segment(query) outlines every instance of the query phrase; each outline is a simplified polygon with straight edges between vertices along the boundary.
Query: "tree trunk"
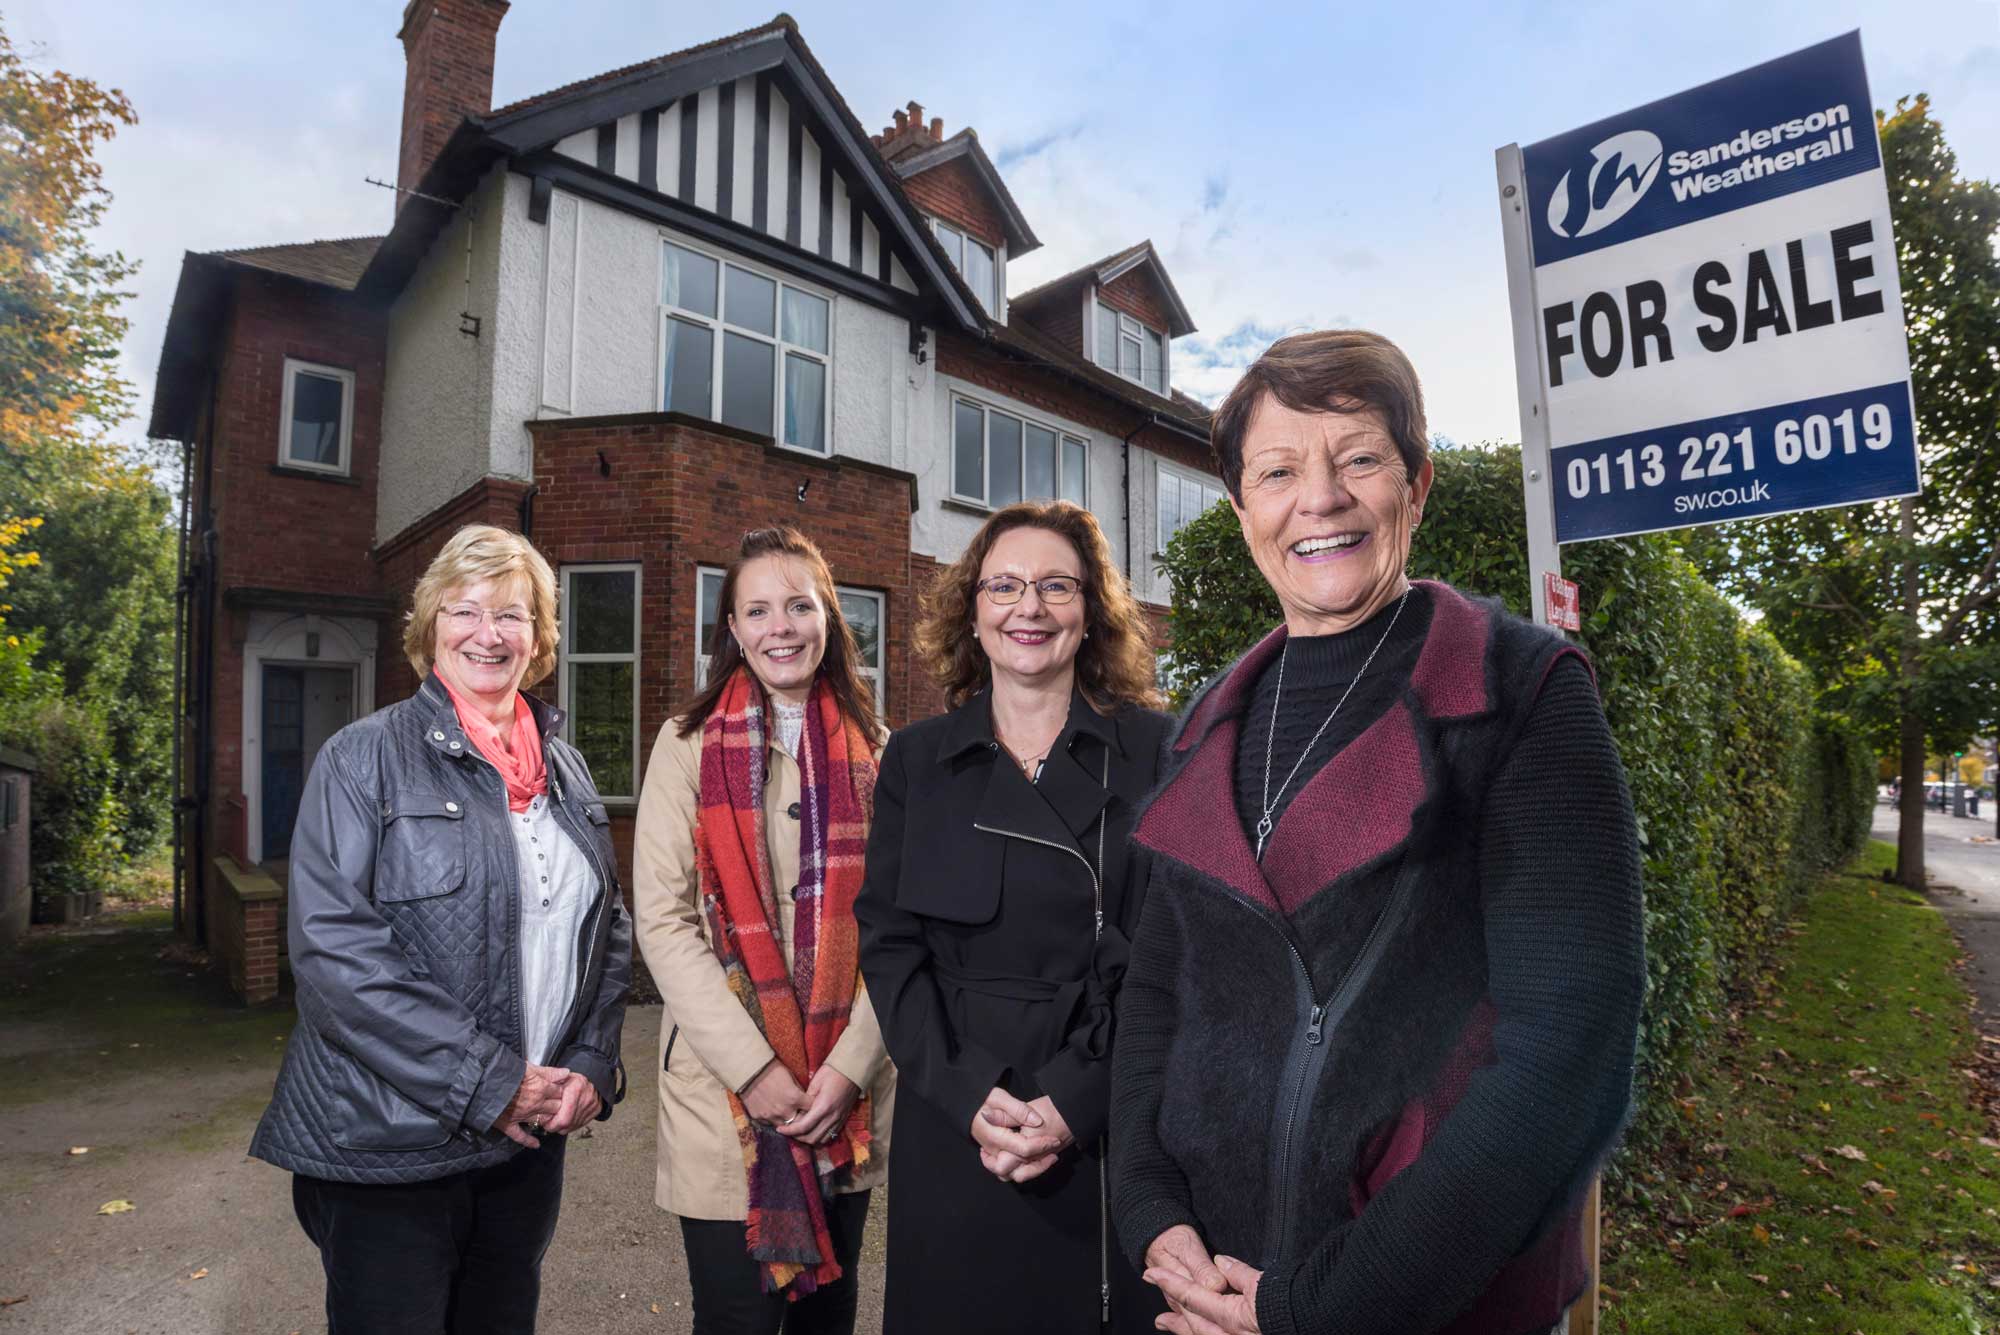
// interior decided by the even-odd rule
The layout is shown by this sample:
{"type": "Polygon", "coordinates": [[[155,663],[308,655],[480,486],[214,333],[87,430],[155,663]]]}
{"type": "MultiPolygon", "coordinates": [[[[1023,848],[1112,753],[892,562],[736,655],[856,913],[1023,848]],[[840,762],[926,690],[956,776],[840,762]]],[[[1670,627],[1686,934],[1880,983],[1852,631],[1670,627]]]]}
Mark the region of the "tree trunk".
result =
{"type": "Polygon", "coordinates": [[[1920,576],[1915,549],[1916,522],[1913,498],[1904,498],[1900,504],[1904,624],[1899,655],[1900,769],[1899,837],[1895,878],[1898,883],[1922,892],[1926,885],[1923,833],[1924,817],[1924,766],[1926,754],[1924,721],[1917,712],[1915,686],[1918,671],[1920,576]]]}

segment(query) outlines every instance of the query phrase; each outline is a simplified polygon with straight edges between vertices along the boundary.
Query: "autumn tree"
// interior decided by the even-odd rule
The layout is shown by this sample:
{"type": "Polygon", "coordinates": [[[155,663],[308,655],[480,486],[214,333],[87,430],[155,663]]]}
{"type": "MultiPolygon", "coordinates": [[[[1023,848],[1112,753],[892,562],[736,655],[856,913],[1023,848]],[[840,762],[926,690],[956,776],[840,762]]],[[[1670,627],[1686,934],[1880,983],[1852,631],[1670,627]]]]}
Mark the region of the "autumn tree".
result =
{"type": "Polygon", "coordinates": [[[6,631],[9,650],[32,653],[32,664],[0,662],[0,725],[9,740],[37,751],[42,764],[35,827],[37,876],[98,877],[120,853],[142,851],[163,827],[171,796],[168,754],[171,726],[173,537],[168,499],[143,463],[128,456],[110,434],[132,411],[132,390],[116,371],[132,262],[90,244],[110,200],[95,154],[105,141],[136,118],[125,95],[69,73],[39,67],[0,28],[0,534],[12,534],[6,631]]]}
{"type": "Polygon", "coordinates": [[[1690,536],[1689,549],[1709,578],[1760,611],[1778,640],[1817,673],[1824,703],[1863,726],[1883,752],[1895,754],[1901,787],[1897,880],[1914,888],[1923,886],[1922,795],[1926,754],[1951,752],[1995,720],[2000,668],[2000,249],[2000,187],[1964,178],[1925,97],[1918,96],[1877,117],[1896,238],[1918,428],[1923,490],[1919,497],[1732,524],[1690,536]]]}

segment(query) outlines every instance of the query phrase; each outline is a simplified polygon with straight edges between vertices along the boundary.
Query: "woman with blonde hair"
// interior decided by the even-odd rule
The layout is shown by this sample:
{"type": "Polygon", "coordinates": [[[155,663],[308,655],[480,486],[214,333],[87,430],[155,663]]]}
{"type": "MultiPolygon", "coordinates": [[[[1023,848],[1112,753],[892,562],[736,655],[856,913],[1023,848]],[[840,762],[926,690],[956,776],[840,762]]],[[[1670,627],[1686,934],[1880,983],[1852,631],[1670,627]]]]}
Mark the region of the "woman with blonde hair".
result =
{"type": "Polygon", "coordinates": [[[643,785],[635,839],[635,905],[641,948],[664,997],[656,1200],[680,1219],[698,1335],[849,1335],[856,1319],[858,1258],[871,1188],[883,1179],[895,1077],[860,980],[854,912],[875,778],[879,725],[826,562],[813,542],[793,528],[747,532],[722,582],[708,681],[683,714],[661,729],[643,785]]]}
{"type": "Polygon", "coordinates": [[[1110,1243],[1103,1177],[1114,1005],[1146,878],[1126,844],[1134,809],[1152,783],[1164,728],[1147,628],[1093,516],[1069,502],[1015,504],[994,514],[933,589],[915,639],[951,711],[898,732],[885,750],[861,898],[862,964],[903,1089],[895,1189],[890,1202],[885,1335],[940,1331],[1071,1333],[1147,1331],[1163,1306],[1110,1243]]]}
{"type": "Polygon", "coordinates": [[[606,812],[580,754],[556,736],[564,716],[520,690],[553,670],[558,632],[555,577],[527,538],[490,526],[466,526],[451,537],[415,587],[404,650],[423,682],[416,695],[341,729],[321,749],[306,783],[291,848],[287,916],[299,1020],[250,1153],[293,1172],[294,1211],[323,1258],[330,1332],[533,1332],[541,1261],[557,1223],[566,1135],[608,1114],[618,1096],[619,1042],[630,970],[630,923],[622,905],[606,812]]]}

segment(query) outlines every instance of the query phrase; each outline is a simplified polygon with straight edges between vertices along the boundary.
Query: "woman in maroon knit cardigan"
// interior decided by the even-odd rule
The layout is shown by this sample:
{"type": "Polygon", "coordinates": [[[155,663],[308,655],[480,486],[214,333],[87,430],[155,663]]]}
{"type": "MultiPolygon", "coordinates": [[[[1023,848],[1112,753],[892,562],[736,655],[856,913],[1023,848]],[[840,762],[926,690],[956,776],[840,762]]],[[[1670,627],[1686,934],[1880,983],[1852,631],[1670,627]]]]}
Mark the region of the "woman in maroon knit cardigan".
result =
{"type": "Polygon", "coordinates": [[[1174,1307],[1164,1327],[1184,1334],[1539,1335],[1557,1329],[1588,1277],[1580,1239],[1581,1196],[1626,1115],[1644,969],[1637,839],[1629,795],[1586,660],[1562,638],[1440,584],[1408,581],[1403,570],[1432,486],[1420,387],[1406,357],[1379,335],[1343,330],[1286,337],[1255,363],[1215,416],[1213,452],[1253,556],[1284,610],[1284,623],[1195,697],[1172,738],[1134,841],[1151,855],[1151,881],[1120,1003],[1112,1107],[1113,1207],[1122,1244],[1174,1307]]]}

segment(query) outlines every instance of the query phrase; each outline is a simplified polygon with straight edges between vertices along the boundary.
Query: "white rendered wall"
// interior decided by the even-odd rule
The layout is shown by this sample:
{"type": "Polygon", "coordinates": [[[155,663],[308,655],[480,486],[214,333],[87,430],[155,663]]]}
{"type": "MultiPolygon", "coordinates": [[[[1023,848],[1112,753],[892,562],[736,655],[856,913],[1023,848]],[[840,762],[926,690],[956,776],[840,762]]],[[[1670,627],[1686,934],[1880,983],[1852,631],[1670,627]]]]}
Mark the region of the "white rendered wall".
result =
{"type": "Polygon", "coordinates": [[[499,322],[494,313],[504,215],[505,173],[497,168],[470,195],[419,263],[389,313],[375,540],[385,541],[492,471],[492,383],[499,322]],[[461,332],[461,311],[480,319],[479,338],[461,332]]]}

